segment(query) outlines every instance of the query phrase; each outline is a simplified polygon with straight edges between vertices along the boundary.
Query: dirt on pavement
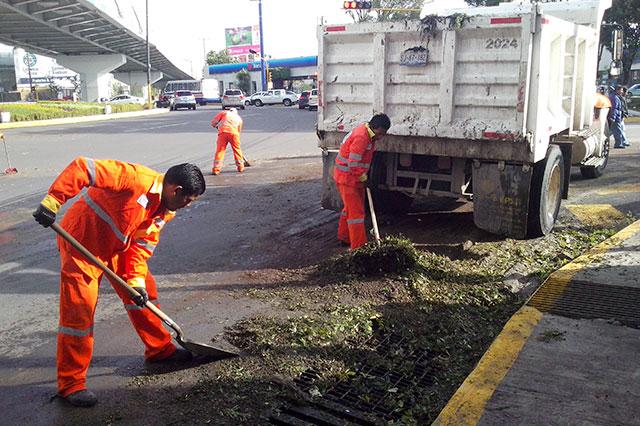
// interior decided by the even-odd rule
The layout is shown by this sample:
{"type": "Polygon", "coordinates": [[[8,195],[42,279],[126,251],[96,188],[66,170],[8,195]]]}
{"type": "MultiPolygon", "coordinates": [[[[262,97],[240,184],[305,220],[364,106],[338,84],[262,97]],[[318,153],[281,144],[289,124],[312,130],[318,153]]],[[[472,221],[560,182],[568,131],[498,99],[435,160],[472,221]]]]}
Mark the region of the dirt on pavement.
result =
{"type": "Polygon", "coordinates": [[[199,362],[173,367],[124,367],[117,371],[122,379],[109,390],[98,393],[100,403],[91,410],[72,409],[59,401],[46,405],[51,424],[86,424],[88,417],[96,424],[263,424],[285,412],[290,404],[334,403],[346,390],[352,396],[342,401],[355,412],[373,413],[379,421],[407,424],[429,423],[466,376],[508,318],[546,275],[627,224],[627,218],[604,228],[583,226],[565,211],[554,233],[541,239],[522,241],[499,238],[474,228],[469,206],[462,203],[450,211],[418,209],[408,216],[380,218],[382,235],[402,234],[416,244],[416,265],[397,273],[365,275],[348,267],[352,260],[335,239],[338,214],[322,210],[319,205],[321,161],[316,157],[255,163],[244,176],[229,172],[207,178],[209,188],[202,204],[214,213],[235,211],[235,217],[220,218],[216,232],[198,233],[196,228],[210,225],[194,208],[182,215],[185,225],[167,229],[164,239],[180,239],[189,218],[196,231],[189,234],[190,245],[175,249],[192,262],[181,269],[174,264],[162,266],[162,260],[173,253],[158,252],[157,269],[175,290],[190,290],[190,294],[170,296],[172,313],[194,340],[206,340],[228,348],[231,343],[241,350],[243,357],[214,363],[199,362]],[[206,244],[212,236],[226,239],[225,257],[206,244]]]}

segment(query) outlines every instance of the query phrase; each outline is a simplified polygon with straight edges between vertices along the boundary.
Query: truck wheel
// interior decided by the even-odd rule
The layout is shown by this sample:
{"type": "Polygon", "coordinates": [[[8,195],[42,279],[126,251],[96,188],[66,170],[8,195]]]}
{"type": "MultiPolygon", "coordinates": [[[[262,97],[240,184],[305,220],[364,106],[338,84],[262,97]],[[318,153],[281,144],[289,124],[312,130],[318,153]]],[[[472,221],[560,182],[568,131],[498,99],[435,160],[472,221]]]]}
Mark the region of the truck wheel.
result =
{"type": "Polygon", "coordinates": [[[258,99],[254,101],[255,106],[259,107],[263,106],[263,102],[260,100],[258,99]]]}
{"type": "Polygon", "coordinates": [[[534,165],[529,201],[528,225],[527,234],[531,237],[539,237],[548,234],[552,229],[555,223],[560,207],[562,195],[562,188],[565,170],[564,169],[563,157],[559,147],[555,145],[551,145],[548,149],[546,158],[534,165]]]}
{"type": "Polygon", "coordinates": [[[292,105],[292,103],[290,99],[284,99],[285,100],[283,102],[284,106],[288,107],[292,105]]]}
{"type": "Polygon", "coordinates": [[[609,151],[609,138],[606,138],[603,149],[603,155],[599,158],[603,161],[597,166],[586,166],[580,167],[581,175],[585,178],[597,178],[603,175],[605,169],[608,163],[609,151]]]}

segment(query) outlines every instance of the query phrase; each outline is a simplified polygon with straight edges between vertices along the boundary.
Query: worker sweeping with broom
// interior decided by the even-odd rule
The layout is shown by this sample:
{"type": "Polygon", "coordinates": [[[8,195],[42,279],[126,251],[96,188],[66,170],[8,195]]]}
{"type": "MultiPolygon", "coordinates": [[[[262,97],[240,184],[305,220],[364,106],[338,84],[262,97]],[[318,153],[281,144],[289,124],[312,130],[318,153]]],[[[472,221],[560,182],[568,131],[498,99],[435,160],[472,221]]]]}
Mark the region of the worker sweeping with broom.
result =
{"type": "Polygon", "coordinates": [[[375,141],[385,135],[391,125],[389,117],[385,114],[375,114],[368,123],[364,123],[354,129],[344,138],[334,164],[334,178],[344,206],[339,220],[338,231],[338,239],[349,246],[353,250],[367,243],[365,224],[365,207],[364,203],[365,189],[365,183],[368,179],[368,173],[375,150],[375,141]]]}
{"type": "MultiPolygon", "coordinates": [[[[147,362],[185,361],[192,358],[191,352],[174,346],[171,335],[163,326],[161,320],[148,309],[142,309],[149,303],[158,304],[158,294],[155,281],[148,269],[147,261],[152,255],[159,241],[160,231],[175,215],[176,210],[186,207],[205,192],[204,176],[197,166],[185,163],[172,167],[163,175],[143,166],[112,160],[98,160],[80,157],[72,161],[53,182],[46,196],[33,214],[37,222],[45,227],[55,226],[56,214],[63,203],[79,194],[83,188],[89,188],[65,214],[62,226],[102,262],[107,265],[138,293],[129,292],[110,281],[121,299],[132,323],[145,346],[145,358],[147,362]]],[[[86,376],[93,350],[93,324],[99,284],[104,272],[74,248],[67,239],[57,238],[61,261],[60,300],[60,317],[57,341],[58,396],[75,406],[90,407],[97,402],[96,395],[86,388],[86,376]]]]}
{"type": "Polygon", "coordinates": [[[219,175],[222,169],[227,146],[229,144],[231,145],[237,170],[240,173],[244,172],[245,162],[240,145],[240,135],[243,125],[243,121],[235,108],[231,108],[227,111],[221,111],[211,122],[211,126],[218,129],[218,135],[214,160],[212,170],[212,175],[219,175]]]}

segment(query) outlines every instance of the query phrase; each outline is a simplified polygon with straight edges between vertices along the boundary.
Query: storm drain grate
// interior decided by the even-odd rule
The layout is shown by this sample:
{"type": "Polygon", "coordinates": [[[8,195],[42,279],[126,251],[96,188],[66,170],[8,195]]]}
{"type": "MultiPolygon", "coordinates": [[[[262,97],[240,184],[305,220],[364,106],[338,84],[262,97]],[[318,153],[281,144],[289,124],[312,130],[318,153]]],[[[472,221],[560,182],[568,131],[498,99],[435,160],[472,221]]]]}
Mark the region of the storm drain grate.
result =
{"type": "MultiPolygon", "coordinates": [[[[397,366],[399,370],[385,368],[368,361],[363,362],[356,370],[353,376],[337,383],[323,395],[310,401],[295,401],[280,408],[270,418],[271,424],[284,425],[359,425],[365,426],[383,424],[399,415],[393,402],[393,395],[410,391],[416,388],[425,388],[432,385],[430,364],[431,356],[427,350],[417,350],[399,355],[401,350],[406,342],[404,338],[394,335],[390,335],[377,345],[378,354],[384,359],[397,366]],[[388,346],[397,347],[399,352],[393,360],[388,354],[388,346]]],[[[299,376],[295,383],[298,388],[308,394],[315,386],[315,381],[320,378],[314,370],[307,370],[299,376]]]]}
{"type": "Polygon", "coordinates": [[[565,284],[556,284],[552,281],[546,283],[529,301],[528,305],[536,308],[543,312],[571,318],[584,319],[598,319],[613,320],[630,327],[640,328],[640,288],[606,285],[576,280],[565,284]]]}

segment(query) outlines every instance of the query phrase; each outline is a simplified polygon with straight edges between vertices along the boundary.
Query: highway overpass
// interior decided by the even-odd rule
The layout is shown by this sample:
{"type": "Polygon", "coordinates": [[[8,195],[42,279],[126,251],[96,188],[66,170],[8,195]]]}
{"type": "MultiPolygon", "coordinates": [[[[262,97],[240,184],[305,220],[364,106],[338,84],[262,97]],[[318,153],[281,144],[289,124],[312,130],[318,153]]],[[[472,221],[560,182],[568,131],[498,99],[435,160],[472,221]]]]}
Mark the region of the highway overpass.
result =
{"type": "MultiPolygon", "coordinates": [[[[146,40],[127,28],[94,4],[86,0],[0,0],[0,43],[23,48],[31,52],[55,58],[60,65],[79,73],[82,81],[81,95],[83,100],[91,101],[109,95],[108,74],[113,73],[115,78],[126,83],[146,87],[146,40]]],[[[151,83],[164,79],[191,79],[192,77],[173,64],[152,43],[150,47],[151,83]]]]}

